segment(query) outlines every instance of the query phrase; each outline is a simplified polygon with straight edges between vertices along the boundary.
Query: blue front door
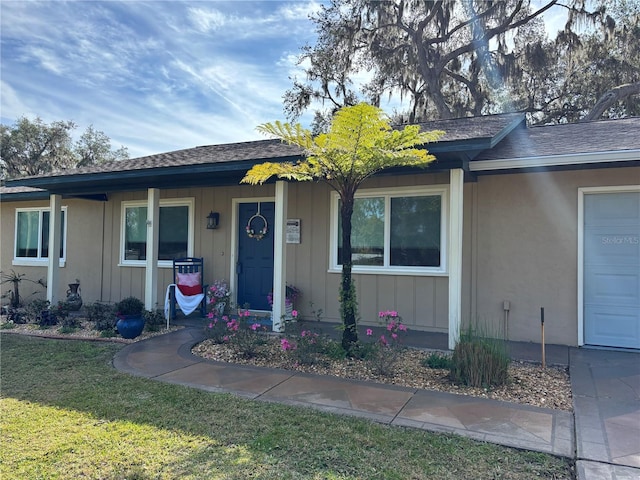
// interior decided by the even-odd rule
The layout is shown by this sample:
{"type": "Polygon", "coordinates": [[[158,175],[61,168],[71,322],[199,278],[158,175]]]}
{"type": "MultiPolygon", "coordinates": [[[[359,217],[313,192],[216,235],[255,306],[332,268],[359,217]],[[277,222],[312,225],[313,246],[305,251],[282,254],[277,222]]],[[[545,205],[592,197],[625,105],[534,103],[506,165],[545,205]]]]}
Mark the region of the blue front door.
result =
{"type": "Polygon", "coordinates": [[[239,203],[238,262],[236,266],[237,278],[237,303],[239,307],[247,307],[253,310],[261,310],[270,311],[271,307],[268,302],[268,296],[273,287],[274,261],[274,244],[273,229],[275,213],[275,202],[270,202],[239,203]],[[250,236],[248,229],[254,231],[250,236]]]}

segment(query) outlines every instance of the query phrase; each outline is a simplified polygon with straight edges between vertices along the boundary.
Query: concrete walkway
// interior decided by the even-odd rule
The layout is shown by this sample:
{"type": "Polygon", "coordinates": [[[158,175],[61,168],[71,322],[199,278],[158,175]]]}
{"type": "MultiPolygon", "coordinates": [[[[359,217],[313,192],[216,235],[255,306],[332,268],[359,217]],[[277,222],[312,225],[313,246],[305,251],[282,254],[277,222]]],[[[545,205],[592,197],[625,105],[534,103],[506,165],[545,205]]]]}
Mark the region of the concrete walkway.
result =
{"type": "MultiPolygon", "coordinates": [[[[228,364],[204,359],[190,354],[191,347],[203,339],[202,328],[188,327],[181,330],[125,346],[114,358],[114,365],[117,369],[134,375],[215,392],[228,392],[247,398],[315,408],[325,411],[362,417],[381,423],[456,434],[496,444],[575,458],[577,445],[578,479],[640,479],[640,354],[571,349],[570,357],[576,419],[568,412],[453,394],[336,378],[282,370],[228,364]],[[611,396],[611,390],[624,391],[619,397],[611,396]],[[594,377],[603,380],[594,383],[594,377]]],[[[568,356],[566,347],[558,350],[559,357],[568,356]]],[[[524,345],[511,350],[523,350],[524,356],[530,355],[524,345]]]]}

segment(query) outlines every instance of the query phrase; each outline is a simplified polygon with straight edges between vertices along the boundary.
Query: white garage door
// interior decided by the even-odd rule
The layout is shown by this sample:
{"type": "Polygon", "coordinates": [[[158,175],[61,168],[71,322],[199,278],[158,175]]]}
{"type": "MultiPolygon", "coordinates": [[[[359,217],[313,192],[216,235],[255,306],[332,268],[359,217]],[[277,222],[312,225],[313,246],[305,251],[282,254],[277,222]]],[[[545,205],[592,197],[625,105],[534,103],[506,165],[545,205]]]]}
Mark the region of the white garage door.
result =
{"type": "Polygon", "coordinates": [[[631,348],[640,348],[640,192],[586,194],[584,198],[584,344],[631,348]]]}

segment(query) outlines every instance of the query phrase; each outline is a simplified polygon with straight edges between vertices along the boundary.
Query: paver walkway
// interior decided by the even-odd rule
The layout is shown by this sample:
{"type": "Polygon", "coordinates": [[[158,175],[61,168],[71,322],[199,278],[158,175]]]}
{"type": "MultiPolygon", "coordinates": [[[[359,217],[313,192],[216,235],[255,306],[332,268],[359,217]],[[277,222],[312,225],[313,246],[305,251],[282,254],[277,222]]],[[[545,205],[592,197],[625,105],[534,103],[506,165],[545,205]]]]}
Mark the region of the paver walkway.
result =
{"type": "Polygon", "coordinates": [[[578,478],[591,479],[640,479],[640,353],[586,349],[570,349],[570,370],[574,408],[576,435],[576,451],[578,478]]]}
{"type": "MultiPolygon", "coordinates": [[[[565,358],[570,364],[575,413],[453,394],[265,368],[228,364],[204,359],[191,354],[191,347],[203,339],[202,328],[188,327],[182,330],[125,346],[114,358],[114,367],[131,374],[215,392],[229,392],[247,398],[315,408],[336,413],[364,417],[382,423],[458,434],[478,440],[577,459],[577,476],[579,480],[640,479],[640,353],[579,349],[556,348],[554,355],[560,362],[565,358]]],[[[511,344],[511,351],[522,353],[525,357],[534,356],[537,347],[532,344],[511,344]]]]}

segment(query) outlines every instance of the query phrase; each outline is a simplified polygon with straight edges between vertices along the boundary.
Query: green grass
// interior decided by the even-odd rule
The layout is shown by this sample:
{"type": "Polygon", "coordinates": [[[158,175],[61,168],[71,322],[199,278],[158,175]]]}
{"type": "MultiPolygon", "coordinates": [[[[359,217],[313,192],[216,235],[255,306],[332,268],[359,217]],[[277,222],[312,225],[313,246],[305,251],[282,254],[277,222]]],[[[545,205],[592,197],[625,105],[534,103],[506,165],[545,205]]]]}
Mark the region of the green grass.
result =
{"type": "Polygon", "coordinates": [[[476,442],[460,437],[385,426],[354,418],[337,416],[307,409],[247,400],[224,394],[217,394],[130,376],[116,371],[111,364],[112,356],[123,346],[109,343],[43,339],[9,334],[1,334],[1,413],[0,478],[13,479],[241,479],[250,478],[273,479],[385,479],[572,478],[572,465],[568,460],[476,442]]]}

